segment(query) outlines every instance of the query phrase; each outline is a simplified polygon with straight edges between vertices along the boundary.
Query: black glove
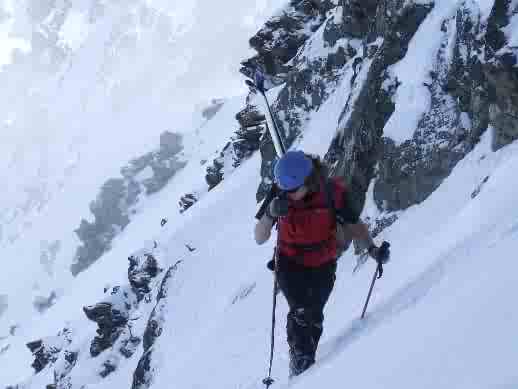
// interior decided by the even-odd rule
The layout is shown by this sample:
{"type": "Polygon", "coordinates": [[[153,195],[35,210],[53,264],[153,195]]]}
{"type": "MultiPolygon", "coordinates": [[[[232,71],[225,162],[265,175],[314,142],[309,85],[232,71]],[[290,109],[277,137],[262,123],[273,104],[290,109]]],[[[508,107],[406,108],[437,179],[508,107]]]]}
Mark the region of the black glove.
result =
{"type": "Polygon", "coordinates": [[[368,250],[369,255],[379,263],[381,264],[385,264],[389,261],[390,257],[390,245],[389,243],[384,241],[380,247],[378,247],[374,245],[371,246],[368,250]]]}
{"type": "Polygon", "coordinates": [[[266,210],[266,215],[272,219],[275,219],[279,217],[286,216],[288,213],[288,199],[283,197],[275,197],[270,203],[266,210]]]}

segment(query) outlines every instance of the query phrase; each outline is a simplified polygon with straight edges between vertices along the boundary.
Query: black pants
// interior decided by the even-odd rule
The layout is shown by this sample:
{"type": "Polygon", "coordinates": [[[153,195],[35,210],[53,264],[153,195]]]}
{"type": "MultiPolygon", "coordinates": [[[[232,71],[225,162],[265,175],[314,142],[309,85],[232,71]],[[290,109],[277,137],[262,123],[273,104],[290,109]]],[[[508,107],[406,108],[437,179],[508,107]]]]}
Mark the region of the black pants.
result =
{"type": "Polygon", "coordinates": [[[301,373],[314,363],[317,346],[323,331],[323,310],[333,288],[336,275],[336,260],[317,268],[306,268],[298,266],[282,266],[282,260],[277,273],[278,284],[289,305],[289,312],[287,316],[287,339],[290,350],[290,375],[297,375],[301,373]]]}

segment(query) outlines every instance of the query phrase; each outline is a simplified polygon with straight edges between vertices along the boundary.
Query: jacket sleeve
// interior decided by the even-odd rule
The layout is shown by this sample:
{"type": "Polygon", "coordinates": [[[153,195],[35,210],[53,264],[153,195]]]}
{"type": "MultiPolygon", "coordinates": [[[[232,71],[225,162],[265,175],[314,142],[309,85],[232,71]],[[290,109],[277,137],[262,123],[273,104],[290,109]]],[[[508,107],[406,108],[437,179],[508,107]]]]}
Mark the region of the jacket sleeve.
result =
{"type": "Polygon", "coordinates": [[[270,238],[271,232],[274,222],[274,220],[264,213],[263,215],[256,224],[254,233],[256,242],[259,246],[264,243],[270,238]]]}
{"type": "Polygon", "coordinates": [[[339,186],[342,191],[341,201],[337,204],[336,215],[337,222],[342,225],[347,236],[354,241],[355,251],[358,253],[367,249],[374,243],[367,225],[361,221],[359,212],[355,209],[349,192],[343,183],[339,182],[339,186]]]}
{"type": "Polygon", "coordinates": [[[342,181],[337,181],[338,191],[340,199],[335,200],[336,208],[336,214],[337,222],[343,225],[348,224],[357,224],[360,220],[360,216],[358,211],[354,209],[351,197],[349,192],[345,186],[342,181]]]}

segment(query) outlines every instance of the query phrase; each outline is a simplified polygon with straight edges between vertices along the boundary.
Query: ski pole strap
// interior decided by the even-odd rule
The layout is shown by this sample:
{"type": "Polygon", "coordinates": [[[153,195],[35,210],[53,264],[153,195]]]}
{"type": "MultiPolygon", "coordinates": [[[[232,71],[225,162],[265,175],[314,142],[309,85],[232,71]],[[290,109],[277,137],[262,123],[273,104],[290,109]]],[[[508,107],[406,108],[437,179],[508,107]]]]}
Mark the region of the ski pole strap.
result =
{"type": "Polygon", "coordinates": [[[378,274],[377,278],[380,279],[382,276],[384,271],[383,266],[381,262],[378,262],[377,269],[377,274],[378,274]]]}

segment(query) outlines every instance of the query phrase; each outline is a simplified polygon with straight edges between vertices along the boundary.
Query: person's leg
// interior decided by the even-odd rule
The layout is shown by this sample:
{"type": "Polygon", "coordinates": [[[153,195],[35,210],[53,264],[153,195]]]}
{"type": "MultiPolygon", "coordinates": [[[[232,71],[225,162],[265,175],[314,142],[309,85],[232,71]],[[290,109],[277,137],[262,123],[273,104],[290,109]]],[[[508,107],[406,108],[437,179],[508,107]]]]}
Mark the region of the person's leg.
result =
{"type": "Polygon", "coordinates": [[[324,317],[323,310],[329,298],[333,288],[336,276],[336,262],[314,269],[310,283],[311,285],[309,296],[309,307],[307,310],[308,321],[311,334],[313,348],[311,357],[314,359],[319,341],[323,331],[323,325],[324,317]]]}
{"type": "Polygon", "coordinates": [[[309,367],[314,361],[314,348],[312,330],[310,323],[310,317],[306,314],[309,310],[310,299],[308,292],[310,289],[308,282],[311,278],[308,274],[308,270],[301,270],[297,271],[278,271],[278,282],[280,288],[287,300],[290,309],[287,316],[287,339],[290,351],[290,376],[298,375],[309,367]]]}

